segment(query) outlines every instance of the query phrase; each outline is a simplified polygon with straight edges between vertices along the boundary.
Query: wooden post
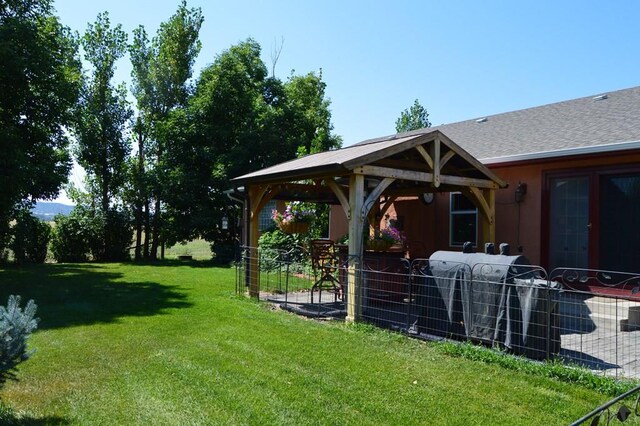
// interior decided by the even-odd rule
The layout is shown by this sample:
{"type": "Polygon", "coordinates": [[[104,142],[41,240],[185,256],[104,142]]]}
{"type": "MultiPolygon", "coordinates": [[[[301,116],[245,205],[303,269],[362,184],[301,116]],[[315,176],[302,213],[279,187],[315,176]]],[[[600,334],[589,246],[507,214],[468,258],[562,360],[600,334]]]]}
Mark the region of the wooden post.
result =
{"type": "Polygon", "coordinates": [[[483,248],[485,243],[491,242],[495,243],[495,189],[482,189],[470,186],[462,189],[461,190],[478,209],[480,216],[480,225],[479,240],[477,243],[477,248],[483,248]]]}
{"type": "Polygon", "coordinates": [[[364,194],[364,176],[360,174],[354,174],[350,176],[349,195],[350,214],[348,218],[349,222],[349,243],[348,245],[349,261],[347,303],[347,315],[346,320],[350,322],[356,321],[361,313],[361,304],[362,300],[361,296],[362,288],[361,276],[363,245],[363,232],[364,218],[363,214],[364,194]]]}
{"type": "Polygon", "coordinates": [[[495,240],[496,236],[495,233],[496,229],[495,222],[495,189],[486,189],[483,191],[485,200],[488,206],[488,217],[484,218],[483,223],[483,245],[488,242],[497,243],[495,240]]]}
{"type": "Polygon", "coordinates": [[[248,246],[249,264],[249,297],[259,297],[259,263],[258,259],[259,219],[259,211],[254,214],[254,207],[258,205],[259,201],[257,198],[260,196],[260,188],[250,187],[248,189],[250,211],[249,212],[248,236],[249,236],[248,246]]]}

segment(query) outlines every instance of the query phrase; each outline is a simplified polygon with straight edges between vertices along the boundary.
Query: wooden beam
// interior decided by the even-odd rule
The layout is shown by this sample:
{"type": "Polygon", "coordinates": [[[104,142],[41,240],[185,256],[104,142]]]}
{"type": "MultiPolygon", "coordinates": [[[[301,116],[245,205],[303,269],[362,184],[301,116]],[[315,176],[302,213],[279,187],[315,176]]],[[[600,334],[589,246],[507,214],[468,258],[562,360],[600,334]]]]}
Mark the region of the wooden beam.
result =
{"type": "Polygon", "coordinates": [[[481,223],[480,236],[481,240],[478,245],[479,247],[489,242],[495,243],[495,189],[487,189],[483,191],[477,188],[470,187],[464,192],[477,207],[481,215],[481,223]]]}
{"type": "Polygon", "coordinates": [[[423,146],[419,145],[415,147],[415,148],[425,161],[428,165],[431,170],[435,169],[434,168],[434,163],[432,158],[431,157],[424,148],[423,146]]]}
{"type": "Polygon", "coordinates": [[[473,187],[491,189],[497,189],[498,185],[494,182],[490,180],[463,177],[457,176],[445,175],[441,175],[440,178],[441,183],[444,184],[453,185],[463,187],[473,187]]]}
{"type": "MultiPolygon", "coordinates": [[[[429,130],[427,129],[425,134],[398,138],[398,140],[390,140],[388,141],[391,145],[354,159],[347,161],[342,164],[345,168],[350,169],[362,164],[371,164],[377,161],[390,157],[408,150],[416,146],[422,145],[427,142],[434,139],[436,133],[440,132],[437,130],[429,130]],[[401,140],[405,141],[401,143],[395,143],[401,140]]],[[[382,145],[385,141],[381,141],[382,145]]]]}
{"type": "Polygon", "coordinates": [[[483,214],[485,218],[491,218],[492,219],[493,213],[487,201],[484,196],[483,192],[479,189],[474,187],[469,187],[468,189],[472,196],[471,198],[476,201],[474,203],[479,209],[481,214],[483,214]]]}
{"type": "Polygon", "coordinates": [[[252,186],[248,186],[249,206],[251,212],[249,220],[249,239],[248,243],[249,247],[248,277],[249,285],[249,296],[257,298],[259,297],[259,263],[258,259],[259,219],[259,214],[253,212],[255,211],[254,202],[262,198],[266,192],[266,188],[252,186]]]}
{"type": "Polygon", "coordinates": [[[250,214],[249,223],[249,239],[248,243],[250,252],[249,256],[250,258],[248,267],[249,285],[249,297],[259,297],[259,264],[258,259],[259,253],[258,249],[259,231],[259,214],[266,204],[269,201],[278,193],[282,190],[283,185],[268,186],[248,186],[248,193],[250,214]]]}
{"type": "Polygon", "coordinates": [[[433,186],[437,189],[440,185],[441,181],[440,174],[441,170],[440,161],[440,141],[439,137],[436,137],[432,144],[433,170],[433,186]]]}
{"type": "Polygon", "coordinates": [[[390,207],[396,201],[397,197],[395,196],[390,196],[385,200],[384,204],[380,210],[381,217],[385,217],[384,216],[390,207]]]}
{"type": "Polygon", "coordinates": [[[354,169],[354,173],[363,174],[370,176],[373,176],[385,178],[387,177],[396,179],[428,182],[432,182],[433,178],[433,174],[424,172],[397,169],[375,166],[361,166],[354,169]]]}
{"type": "Polygon", "coordinates": [[[439,137],[440,141],[450,149],[454,150],[459,155],[476,169],[481,172],[491,180],[496,183],[498,188],[506,188],[508,185],[508,183],[499,177],[492,171],[485,166],[479,161],[464,150],[445,135],[440,132],[439,137]]]}
{"type": "Polygon", "coordinates": [[[350,215],[349,222],[349,230],[348,251],[349,259],[348,272],[347,301],[347,314],[346,321],[353,322],[359,318],[361,310],[361,295],[362,289],[360,272],[362,265],[361,261],[363,252],[363,233],[364,217],[360,214],[363,210],[364,198],[364,176],[360,174],[354,174],[350,176],[349,193],[349,203],[354,214],[350,215]]]}
{"type": "Polygon", "coordinates": [[[441,158],[440,163],[440,170],[442,170],[448,161],[455,156],[456,152],[454,150],[450,150],[441,158]]]}
{"type": "Polygon", "coordinates": [[[337,184],[333,178],[325,178],[324,181],[325,185],[334,193],[340,202],[340,203],[348,220],[351,214],[350,209],[349,201],[342,188],[337,184]]]}
{"type": "MultiPolygon", "coordinates": [[[[421,182],[433,182],[434,176],[432,173],[387,168],[376,166],[363,166],[355,168],[354,172],[370,176],[383,177],[389,177],[397,179],[421,182]]],[[[464,187],[472,186],[482,188],[489,188],[493,189],[498,188],[497,184],[489,180],[480,179],[446,175],[440,175],[440,183],[446,184],[464,187]]]]}
{"type": "Polygon", "coordinates": [[[396,180],[393,178],[387,177],[382,180],[376,187],[368,196],[363,205],[362,215],[365,217],[367,216],[373,205],[378,199],[389,185],[396,180]]]}
{"type": "Polygon", "coordinates": [[[260,205],[261,200],[262,200],[269,190],[271,188],[267,185],[263,186],[254,186],[249,188],[253,189],[249,191],[249,196],[251,203],[250,202],[251,214],[252,218],[258,214],[261,210],[264,204],[260,205]]]}

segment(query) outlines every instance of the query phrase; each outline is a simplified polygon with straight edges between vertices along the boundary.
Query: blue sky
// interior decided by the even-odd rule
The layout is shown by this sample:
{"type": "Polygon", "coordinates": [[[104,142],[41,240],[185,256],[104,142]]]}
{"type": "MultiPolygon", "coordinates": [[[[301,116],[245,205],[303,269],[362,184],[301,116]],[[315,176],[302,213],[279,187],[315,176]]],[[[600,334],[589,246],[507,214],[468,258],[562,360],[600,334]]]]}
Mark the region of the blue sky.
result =
{"type": "MultiPolygon", "coordinates": [[[[275,74],[284,80],[293,69],[297,75],[321,69],[331,103],[334,131],[343,137],[344,145],[395,132],[395,119],[417,99],[428,109],[433,125],[453,122],[640,85],[640,2],[634,1],[422,1],[279,1],[190,1],[188,5],[202,8],[205,19],[200,35],[202,49],[195,66],[194,75],[228,47],[251,36],[262,45],[264,62],[270,69],[273,44],[285,40],[275,74]]],[[[127,32],[143,23],[150,35],[177,9],[178,1],[152,0],[55,0],[54,5],[63,24],[82,32],[100,11],[109,10],[112,23],[121,23],[127,32]]],[[[119,62],[116,80],[129,81],[130,66],[127,58],[119,62]]]]}

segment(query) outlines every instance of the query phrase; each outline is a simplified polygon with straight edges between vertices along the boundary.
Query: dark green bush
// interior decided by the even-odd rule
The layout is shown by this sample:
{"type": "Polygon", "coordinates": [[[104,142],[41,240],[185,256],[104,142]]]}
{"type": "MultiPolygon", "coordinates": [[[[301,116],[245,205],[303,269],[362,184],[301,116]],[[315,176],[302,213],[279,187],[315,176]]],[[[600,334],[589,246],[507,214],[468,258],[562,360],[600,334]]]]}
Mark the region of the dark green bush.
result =
{"type": "Polygon", "coordinates": [[[84,262],[88,260],[90,251],[90,243],[95,237],[95,229],[93,229],[93,221],[86,208],[77,205],[68,216],[58,215],[54,218],[55,226],[50,247],[57,262],[84,262]]]}
{"type": "Polygon", "coordinates": [[[133,237],[133,231],[131,218],[125,211],[117,210],[109,210],[102,221],[104,232],[104,237],[98,242],[102,243],[103,250],[99,252],[92,251],[94,258],[101,261],[121,261],[130,259],[129,249],[131,245],[133,237]]]}
{"type": "Polygon", "coordinates": [[[57,262],[84,262],[90,259],[98,261],[120,261],[129,259],[129,249],[133,235],[130,217],[125,211],[111,210],[105,214],[82,206],[76,206],[69,216],[55,216],[56,226],[52,242],[52,251],[57,262]]]}
{"type": "Polygon", "coordinates": [[[272,260],[280,255],[279,259],[284,259],[281,254],[288,253],[289,261],[297,263],[305,263],[308,259],[308,253],[305,248],[308,244],[308,236],[300,234],[286,234],[276,228],[272,230],[263,232],[259,239],[259,247],[263,255],[272,260]]]}
{"type": "Polygon", "coordinates": [[[15,262],[19,264],[30,263],[44,263],[46,258],[48,245],[51,238],[51,228],[49,224],[43,222],[33,215],[27,210],[23,210],[18,212],[15,219],[15,224],[12,226],[10,248],[13,252],[15,262]]]}

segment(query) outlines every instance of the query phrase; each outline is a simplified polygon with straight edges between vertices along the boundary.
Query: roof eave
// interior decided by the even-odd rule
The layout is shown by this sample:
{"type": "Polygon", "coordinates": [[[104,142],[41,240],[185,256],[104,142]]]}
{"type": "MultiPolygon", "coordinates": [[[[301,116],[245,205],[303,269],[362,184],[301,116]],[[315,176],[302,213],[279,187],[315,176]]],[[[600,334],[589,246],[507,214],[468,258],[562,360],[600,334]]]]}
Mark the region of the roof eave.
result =
{"type": "Polygon", "coordinates": [[[246,175],[241,176],[231,179],[232,183],[237,185],[262,183],[266,184],[275,183],[279,183],[299,180],[312,179],[330,176],[341,176],[347,174],[348,170],[340,164],[333,163],[324,165],[302,169],[285,171],[268,174],[263,174],[254,176],[246,175]]]}
{"type": "Polygon", "coordinates": [[[498,157],[486,158],[478,160],[485,165],[498,165],[508,163],[524,162],[549,159],[573,156],[595,154],[632,150],[636,150],[640,149],[640,141],[628,141],[624,142],[619,142],[594,146],[570,148],[550,151],[544,151],[498,157]]]}

